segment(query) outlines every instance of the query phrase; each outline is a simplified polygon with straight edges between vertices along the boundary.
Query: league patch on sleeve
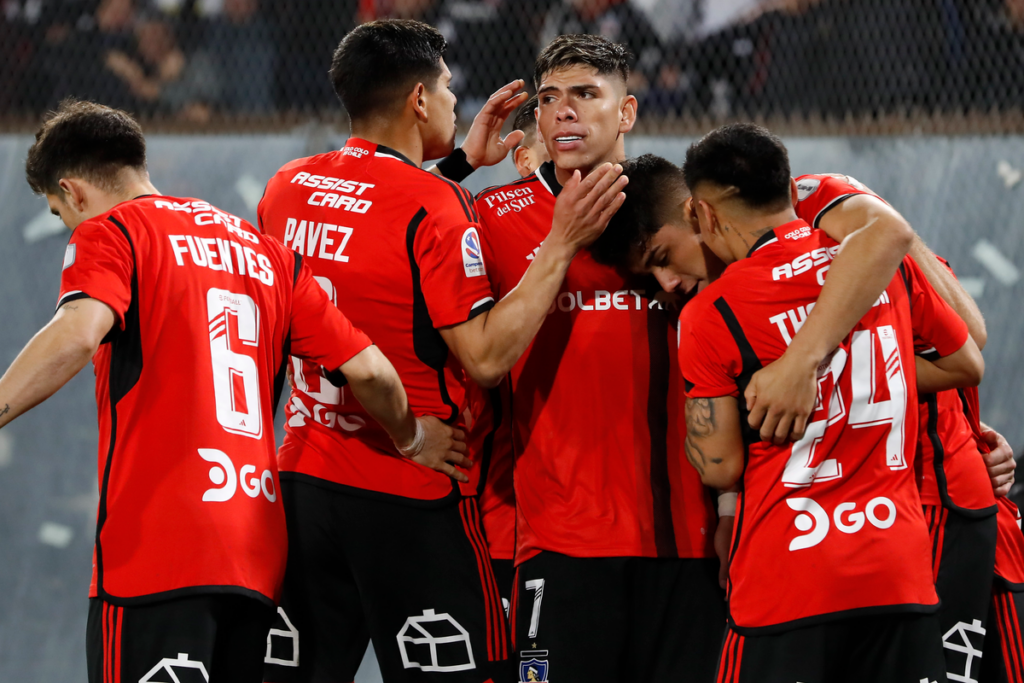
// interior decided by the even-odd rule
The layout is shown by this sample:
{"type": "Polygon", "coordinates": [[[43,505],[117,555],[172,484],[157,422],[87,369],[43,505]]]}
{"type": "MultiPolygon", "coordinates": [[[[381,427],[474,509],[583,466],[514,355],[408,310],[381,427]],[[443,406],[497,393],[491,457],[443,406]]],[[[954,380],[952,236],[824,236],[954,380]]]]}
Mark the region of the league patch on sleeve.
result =
{"type": "Polygon", "coordinates": [[[805,178],[797,181],[798,201],[803,201],[817,190],[821,183],[820,179],[814,178],[805,178]]]}
{"type": "Polygon", "coordinates": [[[63,263],[62,271],[66,270],[74,264],[76,259],[76,244],[71,243],[67,246],[63,263]]]}
{"type": "Polygon", "coordinates": [[[469,228],[464,233],[461,240],[461,248],[463,264],[466,277],[474,277],[486,275],[485,265],[483,260],[480,240],[477,232],[475,228],[469,228]]]}

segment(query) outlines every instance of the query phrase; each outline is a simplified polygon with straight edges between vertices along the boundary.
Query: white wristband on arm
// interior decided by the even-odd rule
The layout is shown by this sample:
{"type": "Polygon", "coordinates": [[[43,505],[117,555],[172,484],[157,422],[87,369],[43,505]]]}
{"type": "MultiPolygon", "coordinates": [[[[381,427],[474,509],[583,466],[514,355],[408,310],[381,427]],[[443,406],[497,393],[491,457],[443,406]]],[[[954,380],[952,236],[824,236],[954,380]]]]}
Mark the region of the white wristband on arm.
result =
{"type": "Polygon", "coordinates": [[[416,423],[416,429],[414,438],[410,445],[403,448],[395,444],[398,451],[404,456],[408,458],[414,457],[421,452],[425,443],[425,430],[421,422],[417,418],[416,423]]]}
{"type": "Polygon", "coordinates": [[[718,500],[718,513],[719,517],[730,516],[736,516],[737,500],[738,494],[735,492],[725,492],[723,493],[719,493],[718,500]]]}

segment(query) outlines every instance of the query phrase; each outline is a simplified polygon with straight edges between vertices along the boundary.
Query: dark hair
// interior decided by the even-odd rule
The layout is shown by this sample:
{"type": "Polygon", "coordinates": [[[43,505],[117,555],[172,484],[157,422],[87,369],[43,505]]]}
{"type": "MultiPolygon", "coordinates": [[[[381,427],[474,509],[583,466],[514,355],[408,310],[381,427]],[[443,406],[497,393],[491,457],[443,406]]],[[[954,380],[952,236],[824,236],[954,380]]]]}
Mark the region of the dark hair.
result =
{"type": "Polygon", "coordinates": [[[432,91],[442,70],[440,63],[447,46],[445,39],[437,29],[416,20],[383,19],[360,25],[345,36],[334,53],[330,73],[334,89],[351,119],[360,119],[372,114],[396,108],[399,103],[417,83],[423,83],[426,88],[432,91]]]}
{"type": "Polygon", "coordinates": [[[677,223],[679,218],[679,204],[689,196],[682,170],[664,158],[650,154],[622,162],[623,172],[629,179],[625,201],[612,218],[604,233],[589,248],[595,260],[606,265],[627,267],[632,259],[645,253],[652,238],[666,223],[677,223]]]}
{"type": "Polygon", "coordinates": [[[612,42],[600,36],[592,35],[563,35],[556,38],[542,50],[535,63],[534,78],[535,87],[539,89],[543,78],[552,71],[583,65],[593,67],[600,75],[618,75],[624,82],[629,80],[630,68],[634,56],[626,46],[612,42]]]}
{"type": "Polygon", "coordinates": [[[710,182],[723,187],[736,187],[740,199],[753,208],[773,208],[791,202],[790,191],[791,175],[787,150],[780,139],[763,127],[748,122],[721,127],[709,133],[689,147],[683,169],[686,182],[691,190],[703,182],[710,182]]]}
{"type": "Polygon", "coordinates": [[[26,179],[34,193],[60,195],[59,179],[67,177],[79,177],[110,191],[116,187],[119,172],[126,167],[142,171],[146,170],[146,144],[141,127],[128,113],[92,102],[67,99],[61,103],[56,111],[50,113],[37,133],[35,142],[29,150],[26,161],[26,179]]]}
{"type": "Polygon", "coordinates": [[[538,105],[538,99],[537,95],[533,95],[520,107],[515,116],[513,123],[513,130],[523,131],[525,135],[521,144],[528,144],[527,141],[531,134],[535,134],[537,126],[535,112],[538,105]]]}

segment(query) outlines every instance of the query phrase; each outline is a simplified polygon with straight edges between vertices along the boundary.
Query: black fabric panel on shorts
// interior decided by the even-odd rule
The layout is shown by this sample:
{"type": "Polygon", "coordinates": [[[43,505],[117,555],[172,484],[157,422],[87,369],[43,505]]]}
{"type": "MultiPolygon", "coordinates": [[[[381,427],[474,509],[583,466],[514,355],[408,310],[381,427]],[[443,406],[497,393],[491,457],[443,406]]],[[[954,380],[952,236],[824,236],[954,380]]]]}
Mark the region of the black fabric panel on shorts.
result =
{"type": "Polygon", "coordinates": [[[138,382],[143,368],[143,357],[141,337],[139,303],[138,265],[133,243],[127,228],[111,215],[109,220],[118,228],[128,242],[132,254],[131,301],[124,315],[124,328],[113,335],[108,380],[108,387],[111,421],[109,444],[100,490],[100,497],[95,536],[95,546],[97,577],[97,589],[100,597],[111,597],[105,592],[101,534],[107,518],[107,495],[116,444],[117,426],[117,405],[138,382]]]}
{"type": "MultiPolygon", "coordinates": [[[[731,308],[723,297],[719,297],[713,304],[722,317],[741,354],[742,368],[741,373],[736,381],[740,397],[742,397],[753,375],[763,367],[761,362],[748,340],[739,322],[731,308]]],[[[738,404],[740,411],[740,423],[744,441],[747,445],[761,441],[759,432],[750,428],[748,421],[749,412],[745,400],[739,400],[738,404]]]]}
{"type": "Polygon", "coordinates": [[[493,445],[496,433],[499,429],[502,423],[504,412],[500,386],[491,388],[488,393],[492,414],[492,427],[484,439],[481,456],[476,465],[480,470],[478,495],[482,492],[486,484],[493,453],[493,445]]]}
{"type": "Polygon", "coordinates": [[[669,479],[668,454],[668,411],[669,373],[668,316],[662,309],[648,307],[646,320],[649,357],[649,373],[647,407],[647,423],[650,441],[649,476],[652,498],[655,545],[658,557],[678,558],[671,504],[671,487],[669,479]]]}
{"type": "Polygon", "coordinates": [[[420,281],[420,270],[415,258],[415,240],[418,228],[427,216],[427,210],[421,207],[413,217],[407,227],[406,238],[407,251],[412,278],[413,314],[413,345],[416,355],[424,364],[438,372],[439,382],[438,386],[441,399],[450,409],[450,415],[443,421],[451,423],[458,417],[459,412],[458,407],[449,396],[444,375],[444,370],[450,352],[444,340],[434,325],[426,304],[420,281]]]}

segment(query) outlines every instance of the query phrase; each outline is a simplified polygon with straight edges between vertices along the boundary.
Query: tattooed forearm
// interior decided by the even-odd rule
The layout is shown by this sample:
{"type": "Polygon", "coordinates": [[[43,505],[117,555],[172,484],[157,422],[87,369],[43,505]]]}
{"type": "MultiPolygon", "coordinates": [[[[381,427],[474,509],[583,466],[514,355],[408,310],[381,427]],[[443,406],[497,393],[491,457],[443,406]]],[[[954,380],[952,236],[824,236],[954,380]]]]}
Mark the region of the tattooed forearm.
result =
{"type": "Polygon", "coordinates": [[[715,406],[712,399],[704,398],[686,399],[685,409],[687,433],[699,438],[709,436],[715,432],[716,428],[715,406]]]}
{"type": "Polygon", "coordinates": [[[706,458],[699,446],[698,446],[688,434],[684,442],[684,448],[686,456],[689,461],[702,477],[705,475],[706,458]]]}
{"type": "Polygon", "coordinates": [[[9,404],[5,404],[3,408],[1,409],[0,410],[0,417],[4,416],[5,415],[10,411],[9,404]]]}

